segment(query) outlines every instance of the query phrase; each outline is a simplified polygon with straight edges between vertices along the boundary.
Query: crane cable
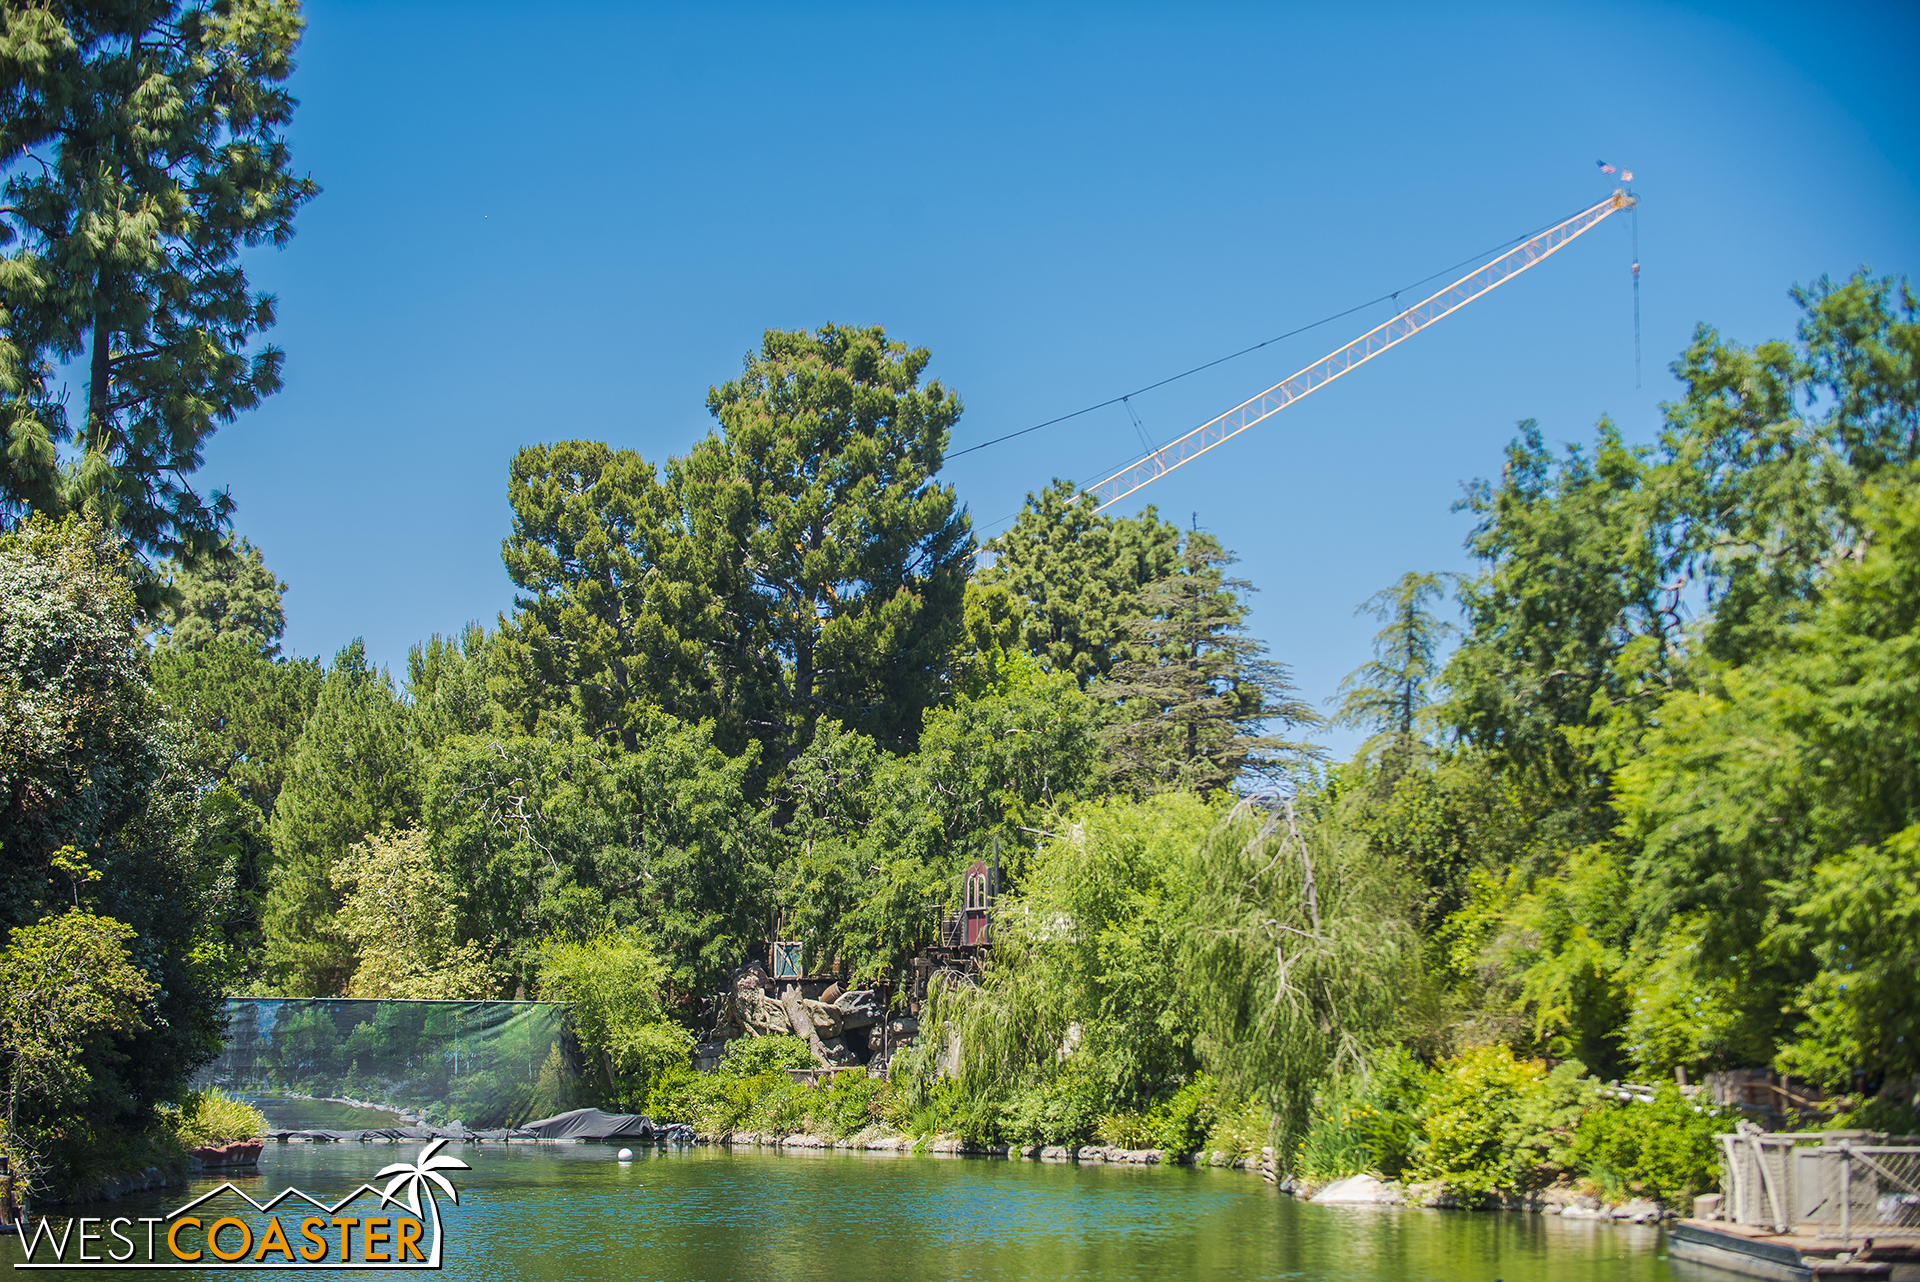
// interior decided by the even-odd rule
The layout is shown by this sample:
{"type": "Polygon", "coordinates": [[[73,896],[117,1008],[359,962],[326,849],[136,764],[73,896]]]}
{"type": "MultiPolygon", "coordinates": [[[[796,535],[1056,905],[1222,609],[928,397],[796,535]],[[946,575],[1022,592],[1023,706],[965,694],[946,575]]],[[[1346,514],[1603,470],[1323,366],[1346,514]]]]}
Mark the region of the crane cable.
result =
{"type": "MultiPolygon", "coordinates": [[[[1131,398],[1159,388],[1385,302],[1397,300],[1399,296],[1508,247],[1522,243],[1567,220],[1560,219],[1474,254],[1391,292],[1332,314],[1253,345],[1204,363],[1123,394],[945,455],[948,461],[1114,405],[1129,402],[1131,398]]],[[[1635,274],[1637,323],[1637,233],[1635,274]]]]}

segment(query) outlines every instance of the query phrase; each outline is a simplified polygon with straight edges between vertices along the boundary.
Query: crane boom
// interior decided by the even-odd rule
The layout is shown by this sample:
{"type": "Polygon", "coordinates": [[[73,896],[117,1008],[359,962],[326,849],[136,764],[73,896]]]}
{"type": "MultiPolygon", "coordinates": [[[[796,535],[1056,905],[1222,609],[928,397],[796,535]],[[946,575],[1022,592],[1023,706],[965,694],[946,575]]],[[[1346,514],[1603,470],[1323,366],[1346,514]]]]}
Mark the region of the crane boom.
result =
{"type": "Polygon", "coordinates": [[[1254,426],[1549,257],[1613,213],[1632,208],[1637,199],[1622,187],[1590,208],[1542,232],[1297,373],[1086,489],[1097,498],[1100,512],[1230,438],[1254,426]]]}

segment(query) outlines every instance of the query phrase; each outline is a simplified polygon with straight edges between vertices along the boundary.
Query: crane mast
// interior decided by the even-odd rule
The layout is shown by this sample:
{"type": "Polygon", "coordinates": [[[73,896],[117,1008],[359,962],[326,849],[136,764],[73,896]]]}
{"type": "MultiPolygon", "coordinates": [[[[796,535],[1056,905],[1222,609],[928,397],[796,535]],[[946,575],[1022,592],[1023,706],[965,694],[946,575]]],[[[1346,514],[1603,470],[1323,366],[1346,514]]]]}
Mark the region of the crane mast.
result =
{"type": "Polygon", "coordinates": [[[1140,489],[1303,398],[1546,259],[1614,213],[1633,208],[1637,199],[1623,187],[1593,206],[1527,240],[1304,369],[1086,489],[1098,499],[1097,511],[1104,511],[1140,489]]]}

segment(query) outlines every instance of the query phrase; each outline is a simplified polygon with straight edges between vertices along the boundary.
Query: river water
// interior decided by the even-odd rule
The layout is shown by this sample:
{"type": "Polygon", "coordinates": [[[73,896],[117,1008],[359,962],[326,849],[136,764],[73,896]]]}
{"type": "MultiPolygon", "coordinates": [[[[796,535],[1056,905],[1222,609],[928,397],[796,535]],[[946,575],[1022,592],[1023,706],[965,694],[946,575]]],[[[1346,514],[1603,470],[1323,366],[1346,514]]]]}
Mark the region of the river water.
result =
{"type": "MultiPolygon", "coordinates": [[[[1624,1282],[1723,1277],[1669,1264],[1659,1229],[1519,1214],[1316,1206],[1294,1202],[1252,1174],[1209,1169],[1089,1166],[972,1158],[713,1148],[640,1149],[630,1165],[615,1161],[616,1145],[448,1145],[472,1170],[453,1173],[460,1205],[445,1207],[445,1277],[478,1280],[608,1278],[696,1282],[901,1282],[913,1279],[1141,1278],[1338,1279],[1342,1282],[1624,1282]]],[[[268,1143],[258,1174],[235,1181],[260,1201],[289,1185],[319,1195],[343,1195],[389,1162],[413,1159],[416,1145],[283,1145],[268,1143]]],[[[101,1209],[108,1215],[159,1215],[218,1184],[198,1178],[189,1190],[133,1197],[101,1209]]],[[[329,1121],[328,1106],[301,1101],[302,1123],[329,1121]]],[[[17,1238],[3,1247],[9,1263],[22,1259],[17,1238]]]]}

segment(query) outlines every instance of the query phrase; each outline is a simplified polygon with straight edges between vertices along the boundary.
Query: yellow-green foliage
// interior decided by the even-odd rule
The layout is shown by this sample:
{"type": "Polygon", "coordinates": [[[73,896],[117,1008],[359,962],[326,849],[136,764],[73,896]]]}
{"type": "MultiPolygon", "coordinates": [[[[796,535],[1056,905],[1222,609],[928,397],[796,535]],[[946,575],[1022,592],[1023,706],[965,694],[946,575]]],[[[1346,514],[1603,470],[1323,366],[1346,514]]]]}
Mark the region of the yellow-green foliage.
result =
{"type": "Polygon", "coordinates": [[[1151,1119],[1145,1115],[1129,1112],[1115,1112],[1101,1117],[1095,1131],[1096,1138],[1103,1144],[1126,1149],[1138,1149],[1148,1147],[1152,1142],[1153,1128],[1151,1119]]]}
{"type": "Polygon", "coordinates": [[[1582,1117],[1571,1147],[1572,1156],[1611,1197],[1639,1196],[1658,1200],[1675,1207],[1687,1207],[1695,1195],[1716,1187],[1720,1160],[1714,1135],[1733,1129],[1734,1120],[1702,1098],[1699,1103],[1686,1099],[1671,1082],[1660,1086],[1652,1102],[1597,1098],[1582,1117]]]}
{"type": "Polygon", "coordinates": [[[1271,1113],[1258,1100],[1250,1100],[1229,1111],[1222,1113],[1206,1136],[1203,1147],[1208,1152],[1220,1151],[1230,1160],[1251,1160],[1259,1156],[1262,1149],[1272,1142],[1273,1121],[1271,1113]]]}
{"type": "Polygon", "coordinates": [[[182,1144],[190,1148],[259,1139],[266,1134],[267,1124],[264,1115],[251,1105],[227,1096],[215,1087],[191,1094],[180,1108],[163,1115],[169,1127],[182,1144]]]}
{"type": "Polygon", "coordinates": [[[425,832],[414,829],[374,834],[335,861],[329,873],[333,888],[344,895],[334,926],[352,943],[357,960],[347,991],[349,996],[371,998],[434,999],[489,998],[501,986],[480,943],[459,940],[453,889],[435,872],[425,832]]]}
{"type": "Polygon", "coordinates": [[[694,1042],[690,1034],[667,1018],[659,995],[666,980],[666,966],[644,939],[634,932],[612,932],[587,942],[554,940],[540,948],[537,992],[542,999],[568,1004],[571,1024],[613,1102],[637,1104],[648,1096],[654,1078],[684,1062],[694,1042]]]}
{"type": "Polygon", "coordinates": [[[1294,1154],[1294,1172],[1309,1180],[1331,1180],[1362,1172],[1374,1172],[1397,1179],[1411,1161],[1415,1122],[1431,1090],[1433,1075],[1407,1050],[1395,1046],[1372,1057],[1365,1074],[1335,1079],[1317,1091],[1309,1123],[1294,1154]]]}
{"type": "Polygon", "coordinates": [[[825,1089],[817,1091],[811,1110],[815,1128],[844,1139],[876,1123],[884,1104],[887,1086],[885,1079],[868,1077],[864,1070],[851,1069],[835,1075],[825,1089]]]}
{"type": "Polygon", "coordinates": [[[1497,1045],[1471,1049],[1437,1067],[1428,1096],[1420,1108],[1411,1179],[1440,1182],[1455,1199],[1471,1204],[1485,1204],[1538,1189],[1551,1182],[1569,1164],[1572,1134],[1591,1089],[1580,1064],[1568,1061],[1550,1072],[1541,1061],[1517,1059],[1509,1048],[1497,1045]]]}
{"type": "Polygon", "coordinates": [[[705,1135],[747,1130],[786,1134],[800,1131],[846,1138],[876,1123],[887,1103],[888,1091],[886,1081],[867,1077],[864,1070],[852,1069],[836,1074],[827,1085],[795,1083],[782,1069],[754,1072],[738,1071],[745,1063],[737,1063],[734,1070],[703,1074],[680,1066],[656,1076],[645,1109],[655,1120],[688,1122],[705,1135]]]}

